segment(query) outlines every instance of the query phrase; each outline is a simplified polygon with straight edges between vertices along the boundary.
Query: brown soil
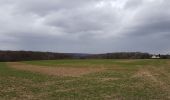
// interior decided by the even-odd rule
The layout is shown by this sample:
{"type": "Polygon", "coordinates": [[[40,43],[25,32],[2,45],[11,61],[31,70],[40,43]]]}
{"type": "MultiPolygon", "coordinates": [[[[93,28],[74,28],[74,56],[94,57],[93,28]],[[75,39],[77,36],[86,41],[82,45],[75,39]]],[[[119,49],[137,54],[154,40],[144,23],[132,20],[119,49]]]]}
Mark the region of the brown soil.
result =
{"type": "Polygon", "coordinates": [[[105,82],[106,81],[110,81],[119,80],[119,78],[100,78],[102,79],[100,80],[105,82]]]}
{"type": "Polygon", "coordinates": [[[169,85],[163,81],[162,81],[157,77],[155,76],[159,75],[160,72],[154,73],[153,70],[156,68],[153,68],[152,71],[148,70],[149,69],[141,69],[133,76],[131,77],[135,78],[134,77],[138,78],[142,78],[148,81],[151,81],[155,83],[154,85],[158,85],[165,91],[166,91],[170,92],[169,87],[169,85]]]}
{"type": "Polygon", "coordinates": [[[126,63],[130,63],[135,61],[139,61],[138,60],[126,59],[127,60],[123,59],[123,60],[116,61],[119,62],[126,63]]]}
{"type": "Polygon", "coordinates": [[[87,68],[82,67],[84,68],[80,68],[64,67],[49,67],[43,66],[31,65],[18,62],[8,62],[7,65],[8,63],[9,67],[14,68],[20,70],[35,72],[41,73],[44,74],[52,75],[63,76],[78,76],[91,73],[98,72],[104,70],[104,68],[91,68],[87,67],[87,68]]]}
{"type": "Polygon", "coordinates": [[[145,69],[141,69],[132,77],[141,77],[146,78],[147,77],[151,79],[152,81],[156,81],[156,79],[151,73],[151,72],[145,69]]]}

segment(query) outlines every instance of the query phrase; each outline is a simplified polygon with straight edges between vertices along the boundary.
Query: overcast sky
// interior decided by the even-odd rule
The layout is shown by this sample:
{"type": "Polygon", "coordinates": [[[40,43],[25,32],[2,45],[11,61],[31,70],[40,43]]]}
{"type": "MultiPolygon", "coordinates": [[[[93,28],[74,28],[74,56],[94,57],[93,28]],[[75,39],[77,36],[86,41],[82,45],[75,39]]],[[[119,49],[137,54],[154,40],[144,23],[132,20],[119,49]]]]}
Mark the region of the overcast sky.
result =
{"type": "Polygon", "coordinates": [[[23,50],[46,51],[62,52],[93,53],[118,52],[122,52],[126,51],[131,52],[137,51],[153,53],[170,53],[170,0],[0,0],[0,50],[23,50]]]}

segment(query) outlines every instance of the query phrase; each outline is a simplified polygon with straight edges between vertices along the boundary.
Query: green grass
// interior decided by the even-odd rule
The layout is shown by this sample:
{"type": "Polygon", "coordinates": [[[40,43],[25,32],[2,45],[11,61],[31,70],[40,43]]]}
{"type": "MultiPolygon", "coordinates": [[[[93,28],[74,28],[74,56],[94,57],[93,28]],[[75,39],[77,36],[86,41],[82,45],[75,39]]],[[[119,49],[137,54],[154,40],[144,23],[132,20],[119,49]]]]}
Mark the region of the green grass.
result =
{"type": "Polygon", "coordinates": [[[101,60],[97,60],[93,59],[94,60],[63,60],[27,61],[23,63],[29,64],[45,66],[52,67],[58,67],[56,66],[63,67],[103,67],[108,68],[101,72],[92,73],[77,77],[50,76],[42,74],[25,71],[21,71],[14,69],[10,68],[6,63],[0,63],[0,100],[9,100],[13,99],[22,100],[112,100],[116,99],[121,100],[170,100],[170,60],[113,60],[109,60],[105,59],[101,60]],[[153,76],[147,75],[147,73],[142,76],[138,75],[141,69],[147,72],[153,76]],[[115,65],[119,69],[115,69],[115,65]]]}
{"type": "Polygon", "coordinates": [[[94,67],[92,66],[96,67],[97,65],[97,67],[102,65],[105,66],[112,66],[114,65],[126,67],[126,66],[128,67],[133,66],[131,67],[136,66],[138,65],[138,66],[142,65],[140,66],[149,65],[153,65],[155,66],[160,65],[166,63],[166,60],[156,60],[148,59],[140,60],[142,59],[132,60],[127,60],[123,59],[119,60],[115,59],[116,60],[110,59],[101,59],[103,60],[99,59],[100,60],[92,59],[87,59],[83,60],[48,60],[32,61],[25,61],[25,63],[30,64],[36,65],[47,66],[51,66],[49,67],[55,66],[55,67],[57,66],[70,67],[70,66],[75,67],[94,67]]]}

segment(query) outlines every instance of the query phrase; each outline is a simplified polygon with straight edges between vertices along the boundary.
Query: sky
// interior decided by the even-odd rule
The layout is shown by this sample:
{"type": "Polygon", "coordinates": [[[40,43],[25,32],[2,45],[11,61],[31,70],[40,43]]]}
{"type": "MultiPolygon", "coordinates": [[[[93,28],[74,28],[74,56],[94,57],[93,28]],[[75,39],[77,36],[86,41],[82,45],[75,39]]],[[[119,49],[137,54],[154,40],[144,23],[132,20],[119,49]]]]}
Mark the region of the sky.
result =
{"type": "Polygon", "coordinates": [[[57,52],[74,53],[95,53],[118,52],[133,52],[140,51],[138,52],[159,53],[170,54],[170,0],[0,0],[0,50],[6,50],[47,51],[57,52]]]}

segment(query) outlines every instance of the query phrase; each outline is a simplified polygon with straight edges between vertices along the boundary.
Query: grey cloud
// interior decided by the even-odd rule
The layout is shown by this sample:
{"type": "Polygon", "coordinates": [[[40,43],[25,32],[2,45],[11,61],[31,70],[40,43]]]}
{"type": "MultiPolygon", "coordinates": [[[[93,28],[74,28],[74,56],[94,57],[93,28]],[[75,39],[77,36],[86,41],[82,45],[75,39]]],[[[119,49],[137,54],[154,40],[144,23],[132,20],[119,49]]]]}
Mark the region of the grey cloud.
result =
{"type": "Polygon", "coordinates": [[[51,13],[49,12],[54,12],[62,10],[66,10],[75,9],[83,6],[90,5],[90,4],[95,2],[96,1],[98,0],[85,0],[87,1],[81,0],[74,0],[70,1],[66,0],[49,0],[51,1],[45,0],[24,0],[26,1],[21,0],[17,0],[16,4],[18,9],[23,8],[21,11],[24,13],[24,12],[28,12],[33,13],[40,15],[45,15],[51,13]]]}
{"type": "Polygon", "coordinates": [[[128,9],[137,9],[137,7],[139,7],[143,5],[144,1],[145,0],[128,0],[125,5],[125,8],[128,9]]]}
{"type": "Polygon", "coordinates": [[[127,27],[125,28],[129,31],[127,33],[131,34],[131,36],[149,36],[147,35],[156,36],[160,36],[160,37],[165,35],[170,34],[169,31],[170,33],[170,21],[169,19],[170,13],[166,11],[168,10],[166,9],[170,8],[169,3],[170,2],[162,1],[161,3],[157,3],[157,2],[154,4],[155,3],[145,6],[138,11],[134,17],[133,23],[131,24],[127,27]]]}
{"type": "Polygon", "coordinates": [[[152,22],[148,23],[150,22],[140,25],[138,25],[128,28],[128,35],[135,36],[145,36],[143,37],[148,36],[158,36],[163,37],[168,35],[169,33],[170,35],[170,20],[166,20],[164,21],[152,22]]]}
{"type": "Polygon", "coordinates": [[[107,11],[101,12],[102,9],[92,9],[87,11],[81,12],[79,9],[78,11],[76,10],[72,11],[72,9],[70,14],[68,11],[54,15],[47,17],[47,19],[49,19],[46,23],[55,27],[59,27],[64,28],[67,33],[76,33],[87,32],[96,31],[100,31],[106,28],[112,27],[119,22],[115,20],[119,19],[115,17],[118,17],[113,14],[115,13],[111,14],[111,10],[107,11]],[[72,12],[76,12],[75,13],[73,16],[72,12]]]}
{"type": "Polygon", "coordinates": [[[170,46],[167,44],[170,43],[170,11],[169,13],[170,5],[170,1],[166,0],[70,0],[72,1],[64,0],[0,0],[0,41],[1,49],[20,50],[38,50],[45,51],[68,52],[76,52],[99,53],[108,52],[131,51],[138,51],[154,53],[170,53],[170,46]]]}

